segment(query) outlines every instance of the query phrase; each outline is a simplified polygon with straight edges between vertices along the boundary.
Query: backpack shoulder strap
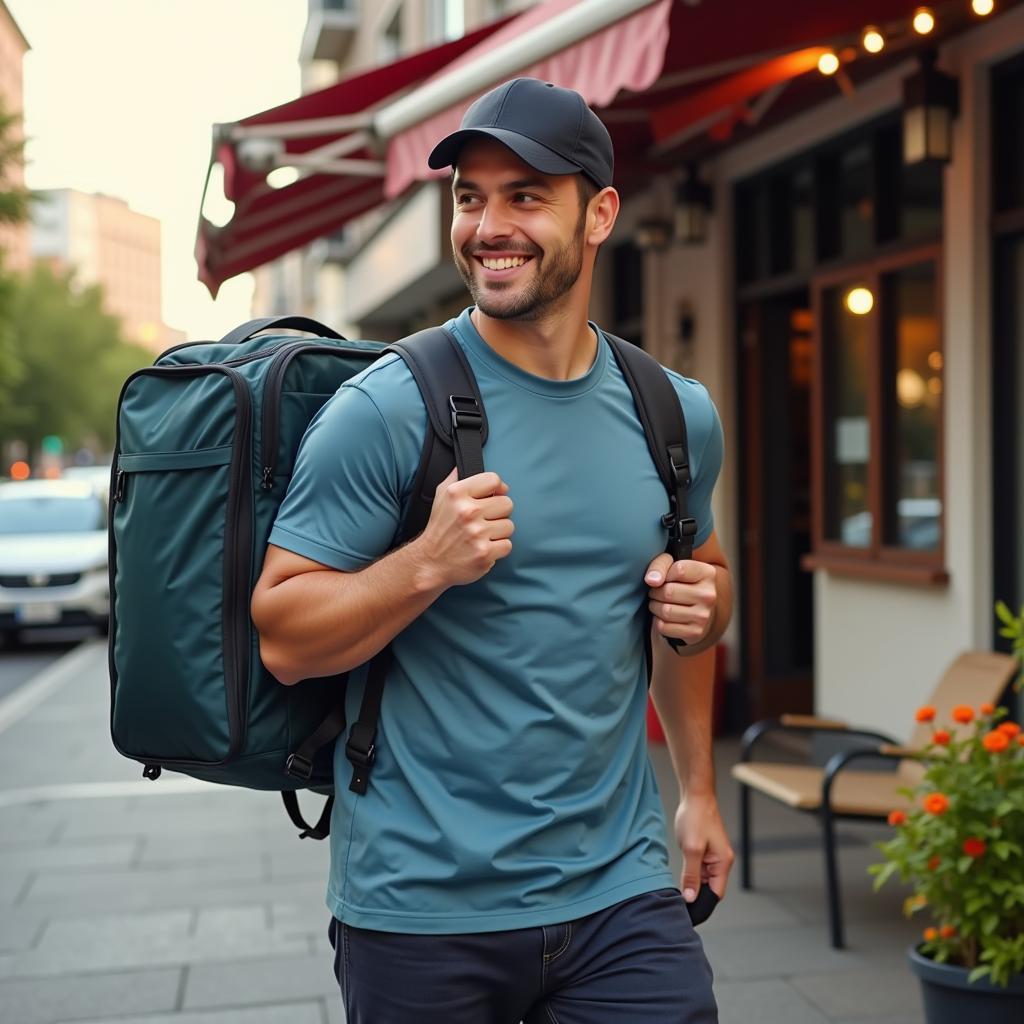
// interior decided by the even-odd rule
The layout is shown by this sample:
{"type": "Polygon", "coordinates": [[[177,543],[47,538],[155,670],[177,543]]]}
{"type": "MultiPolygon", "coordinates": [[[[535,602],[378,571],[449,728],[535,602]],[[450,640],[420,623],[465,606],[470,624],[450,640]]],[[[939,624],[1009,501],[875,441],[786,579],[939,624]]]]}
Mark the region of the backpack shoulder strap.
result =
{"type": "MultiPolygon", "coordinates": [[[[427,409],[428,423],[419,465],[395,546],[417,537],[428,521],[437,487],[456,465],[460,479],[484,471],[482,448],[487,438],[487,421],[477,382],[463,350],[454,337],[443,328],[431,328],[392,344],[385,351],[398,353],[414,376],[427,409]]],[[[365,794],[375,754],[375,742],[384,686],[391,662],[390,643],[371,660],[357,722],[353,724],[346,745],[346,755],[354,768],[349,789],[358,794],[365,794]]]]}
{"type": "Polygon", "coordinates": [[[476,379],[462,348],[445,328],[430,328],[394,343],[385,351],[397,353],[405,362],[416,381],[427,410],[429,428],[426,433],[420,461],[398,539],[402,543],[415,537],[426,526],[437,487],[456,466],[460,479],[484,471],[482,448],[488,438],[488,423],[476,379]]]}
{"type": "MultiPolygon", "coordinates": [[[[676,561],[692,558],[693,539],[697,531],[696,520],[688,516],[687,499],[691,479],[685,417],[678,395],[664,368],[641,348],[613,335],[604,333],[632,394],[652,458],[668,494],[670,511],[661,519],[668,532],[667,550],[676,561]]],[[[675,649],[685,645],[685,641],[669,639],[668,643],[675,649]]]]}

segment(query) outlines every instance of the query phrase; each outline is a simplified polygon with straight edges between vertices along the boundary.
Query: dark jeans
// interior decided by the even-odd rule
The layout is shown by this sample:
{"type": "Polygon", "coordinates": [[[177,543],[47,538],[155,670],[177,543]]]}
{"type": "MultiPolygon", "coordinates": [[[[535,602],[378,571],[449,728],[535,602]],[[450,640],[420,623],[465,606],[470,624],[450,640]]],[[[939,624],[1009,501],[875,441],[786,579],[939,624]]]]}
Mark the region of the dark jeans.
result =
{"type": "Polygon", "coordinates": [[[635,897],[584,918],[560,924],[501,932],[442,935],[409,935],[360,929],[332,920],[329,935],[335,951],[335,967],[349,1024],[542,1024],[716,1024],[718,1017],[712,986],[712,972],[678,890],[665,889],[635,897]]]}

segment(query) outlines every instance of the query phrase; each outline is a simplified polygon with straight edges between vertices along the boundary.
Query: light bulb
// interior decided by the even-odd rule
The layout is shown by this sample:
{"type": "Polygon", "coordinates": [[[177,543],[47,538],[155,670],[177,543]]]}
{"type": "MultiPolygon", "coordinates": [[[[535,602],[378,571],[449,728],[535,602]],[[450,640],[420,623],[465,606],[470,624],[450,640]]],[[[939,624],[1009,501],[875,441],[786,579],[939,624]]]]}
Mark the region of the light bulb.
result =
{"type": "Polygon", "coordinates": [[[994,4],[993,0],[972,0],[972,8],[975,13],[980,16],[986,16],[991,14],[994,9],[994,4]]]}
{"type": "Polygon", "coordinates": [[[872,310],[874,303],[874,297],[871,291],[867,287],[859,286],[854,288],[846,295],[845,302],[848,310],[855,315],[865,315],[872,310]]]}
{"type": "Polygon", "coordinates": [[[818,68],[821,73],[826,76],[834,74],[839,68],[839,60],[835,53],[831,51],[827,51],[821,55],[818,61],[818,68]]]}
{"type": "Polygon", "coordinates": [[[873,26],[869,26],[864,31],[862,37],[862,45],[866,51],[873,54],[878,53],[884,48],[885,42],[884,38],[879,30],[873,26]]]}
{"type": "Polygon", "coordinates": [[[914,29],[918,34],[925,35],[929,34],[935,27],[935,19],[931,10],[926,7],[920,7],[915,12],[913,18],[913,25],[914,29]]]}

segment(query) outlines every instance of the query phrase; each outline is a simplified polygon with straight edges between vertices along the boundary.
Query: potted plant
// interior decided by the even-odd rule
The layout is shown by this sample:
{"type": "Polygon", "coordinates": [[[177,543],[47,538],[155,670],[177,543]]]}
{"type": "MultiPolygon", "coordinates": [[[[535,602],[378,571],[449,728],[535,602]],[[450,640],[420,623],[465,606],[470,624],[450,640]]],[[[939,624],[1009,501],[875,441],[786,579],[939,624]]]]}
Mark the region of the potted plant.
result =
{"type": "MultiPolygon", "coordinates": [[[[895,874],[914,890],[905,902],[906,914],[927,913],[931,918],[920,943],[908,951],[911,967],[921,980],[927,1024],[957,1024],[976,1020],[991,1024],[1021,1024],[1024,1020],[1024,730],[1008,718],[1006,708],[961,705],[953,709],[951,723],[937,721],[934,707],[918,708],[917,721],[935,723],[931,741],[919,755],[924,773],[918,785],[904,792],[914,801],[910,810],[894,810],[888,819],[896,835],[879,845],[885,861],[871,866],[876,890],[895,874]]],[[[996,609],[1003,624],[1002,635],[1013,638],[1018,655],[1024,647],[1024,610],[1016,617],[1001,602],[996,609]]]]}

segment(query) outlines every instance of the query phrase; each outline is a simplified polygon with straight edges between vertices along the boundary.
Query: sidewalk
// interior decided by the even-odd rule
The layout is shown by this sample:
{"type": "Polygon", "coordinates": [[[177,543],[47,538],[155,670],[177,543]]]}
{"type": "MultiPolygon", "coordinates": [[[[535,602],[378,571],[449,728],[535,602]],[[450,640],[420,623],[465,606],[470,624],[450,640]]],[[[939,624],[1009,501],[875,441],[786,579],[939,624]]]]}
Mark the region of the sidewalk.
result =
{"type": "MultiPolygon", "coordinates": [[[[98,641],[79,648],[20,691],[19,706],[0,705],[0,1020],[7,1024],[54,1024],[83,1020],[97,1024],[343,1024],[327,940],[323,892],[327,868],[327,845],[297,840],[276,795],[203,787],[169,774],[155,784],[141,780],[141,769],[116,755],[109,743],[106,650],[98,641]]],[[[917,987],[904,965],[904,951],[919,929],[901,919],[899,890],[873,894],[864,868],[876,858],[869,844],[885,832],[873,826],[848,827],[840,844],[849,950],[837,954],[827,944],[821,858],[814,821],[755,800],[760,848],[755,852],[756,892],[741,893],[736,874],[726,902],[701,930],[715,974],[723,1024],[921,1024],[917,987]]],[[[718,744],[719,786],[724,810],[732,819],[737,799],[727,771],[737,745],[731,740],[718,744]]],[[[673,789],[664,747],[654,745],[652,753],[665,796],[673,789]]]]}

